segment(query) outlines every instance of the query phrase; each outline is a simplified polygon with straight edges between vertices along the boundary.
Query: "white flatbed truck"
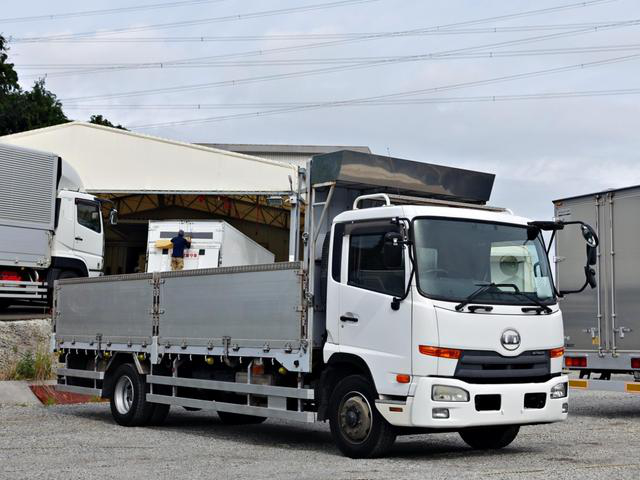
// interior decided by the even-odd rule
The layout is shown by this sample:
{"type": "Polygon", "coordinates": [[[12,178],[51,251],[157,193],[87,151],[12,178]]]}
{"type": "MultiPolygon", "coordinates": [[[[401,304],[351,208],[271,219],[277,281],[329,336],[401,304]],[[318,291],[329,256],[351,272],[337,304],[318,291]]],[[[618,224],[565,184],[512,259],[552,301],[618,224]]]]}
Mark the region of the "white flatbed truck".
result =
{"type": "Polygon", "coordinates": [[[112,417],[124,427],[162,423],[171,406],[217,411],[224,423],[258,423],[269,417],[310,422],[328,420],[337,446],[347,457],[362,458],[384,455],[399,434],[457,431],[472,448],[503,448],[515,438],[521,426],[563,421],[568,413],[567,377],[562,374],[564,333],[541,230],[557,226],[551,222],[530,222],[503,209],[485,206],[493,185],[494,175],[350,151],[314,156],[305,171],[307,207],[302,245],[290,247],[293,258],[299,258],[298,247],[304,250],[304,261],[260,265],[58,281],[55,291],[53,348],[65,366],[58,370],[58,389],[110,398],[112,417]]]}

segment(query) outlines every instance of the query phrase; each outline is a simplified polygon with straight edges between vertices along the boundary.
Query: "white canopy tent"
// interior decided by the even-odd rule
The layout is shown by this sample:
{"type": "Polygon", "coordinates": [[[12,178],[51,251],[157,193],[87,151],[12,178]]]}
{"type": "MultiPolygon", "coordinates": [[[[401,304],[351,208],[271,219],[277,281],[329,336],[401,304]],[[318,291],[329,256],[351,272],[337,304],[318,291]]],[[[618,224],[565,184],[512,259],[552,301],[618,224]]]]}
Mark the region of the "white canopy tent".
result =
{"type": "Polygon", "coordinates": [[[243,195],[284,194],[291,192],[291,187],[296,188],[298,179],[296,169],[292,165],[222,150],[135,133],[118,129],[81,122],[72,122],[64,124],[0,137],[0,142],[55,153],[77,170],[88,193],[157,193],[243,195]]]}

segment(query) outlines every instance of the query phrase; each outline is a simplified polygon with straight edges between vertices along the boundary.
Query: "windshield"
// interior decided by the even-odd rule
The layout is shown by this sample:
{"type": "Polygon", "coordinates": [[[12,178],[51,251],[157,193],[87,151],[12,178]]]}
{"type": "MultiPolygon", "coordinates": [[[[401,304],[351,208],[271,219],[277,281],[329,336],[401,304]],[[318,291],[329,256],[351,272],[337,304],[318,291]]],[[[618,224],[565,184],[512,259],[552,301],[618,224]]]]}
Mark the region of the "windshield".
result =
{"type": "Polygon", "coordinates": [[[555,303],[549,264],[540,235],[534,240],[527,240],[527,227],[476,221],[451,219],[419,218],[414,221],[414,233],[417,281],[420,292],[427,297],[443,300],[461,302],[484,285],[491,283],[506,285],[490,289],[474,298],[472,303],[517,304],[532,304],[524,295],[517,295],[513,286],[530,297],[544,304],[555,303]]]}

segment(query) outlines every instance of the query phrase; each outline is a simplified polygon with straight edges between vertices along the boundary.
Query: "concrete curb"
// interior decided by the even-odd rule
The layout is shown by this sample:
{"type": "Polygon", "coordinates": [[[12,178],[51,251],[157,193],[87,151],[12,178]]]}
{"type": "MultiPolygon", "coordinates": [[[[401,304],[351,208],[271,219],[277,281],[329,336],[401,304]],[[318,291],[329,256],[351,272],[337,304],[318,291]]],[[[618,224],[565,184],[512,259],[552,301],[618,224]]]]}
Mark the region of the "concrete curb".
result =
{"type": "Polygon", "coordinates": [[[42,404],[29,388],[29,385],[36,384],[55,384],[55,381],[46,381],[42,382],[30,381],[0,381],[0,406],[4,405],[15,406],[42,406],[42,404]]]}

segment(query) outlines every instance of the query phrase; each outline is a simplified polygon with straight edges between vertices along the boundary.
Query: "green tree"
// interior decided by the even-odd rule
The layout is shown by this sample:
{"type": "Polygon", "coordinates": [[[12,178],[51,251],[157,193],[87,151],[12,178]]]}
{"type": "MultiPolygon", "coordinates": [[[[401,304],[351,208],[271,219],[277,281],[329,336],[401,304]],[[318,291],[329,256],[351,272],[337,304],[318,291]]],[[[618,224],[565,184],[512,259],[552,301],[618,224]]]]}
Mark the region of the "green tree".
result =
{"type": "Polygon", "coordinates": [[[123,130],[128,130],[123,126],[119,124],[117,125],[114,124],[106,118],[101,115],[92,115],[90,118],[89,123],[115,128],[123,130]]]}
{"type": "Polygon", "coordinates": [[[18,76],[13,64],[8,62],[7,48],[5,39],[0,35],[0,136],[64,123],[69,121],[63,111],[61,103],[52,92],[46,89],[44,78],[36,81],[31,91],[23,91],[18,82],[18,76]]]}

